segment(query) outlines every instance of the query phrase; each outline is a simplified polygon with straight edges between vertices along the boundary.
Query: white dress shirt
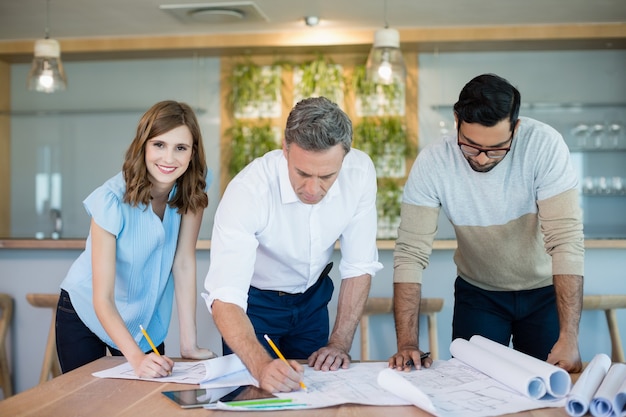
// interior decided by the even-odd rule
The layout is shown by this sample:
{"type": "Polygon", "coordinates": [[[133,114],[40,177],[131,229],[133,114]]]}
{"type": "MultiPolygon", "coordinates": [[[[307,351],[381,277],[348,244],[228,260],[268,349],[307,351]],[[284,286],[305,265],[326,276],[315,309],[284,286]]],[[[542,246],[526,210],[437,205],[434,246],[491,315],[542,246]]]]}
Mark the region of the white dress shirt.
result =
{"type": "Polygon", "coordinates": [[[378,261],[376,241],[377,224],[376,199],[376,176],[374,166],[368,155],[353,148],[345,157],[337,179],[320,202],[314,205],[303,204],[294,191],[289,179],[287,162],[281,150],[272,151],[252,162],[230,182],[217,208],[211,240],[210,267],[205,280],[205,288],[209,294],[203,294],[209,309],[215,299],[238,305],[246,311],[248,290],[251,285],[259,289],[301,293],[313,285],[332,256],[335,244],[339,240],[341,250],[340,275],[342,279],[368,274],[372,276],[383,267],[378,261]]]}

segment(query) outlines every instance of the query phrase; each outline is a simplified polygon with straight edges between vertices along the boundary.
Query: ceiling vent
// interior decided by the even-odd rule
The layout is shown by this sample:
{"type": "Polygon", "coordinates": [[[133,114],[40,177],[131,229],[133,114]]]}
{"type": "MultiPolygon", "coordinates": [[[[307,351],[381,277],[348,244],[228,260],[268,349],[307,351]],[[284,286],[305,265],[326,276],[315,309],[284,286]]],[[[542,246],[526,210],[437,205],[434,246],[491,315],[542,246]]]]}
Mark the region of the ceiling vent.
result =
{"type": "Polygon", "coordinates": [[[160,9],[172,15],[184,23],[222,24],[246,22],[259,22],[270,21],[267,17],[258,7],[253,1],[236,1],[234,2],[187,4],[168,4],[159,6],[160,9]]]}

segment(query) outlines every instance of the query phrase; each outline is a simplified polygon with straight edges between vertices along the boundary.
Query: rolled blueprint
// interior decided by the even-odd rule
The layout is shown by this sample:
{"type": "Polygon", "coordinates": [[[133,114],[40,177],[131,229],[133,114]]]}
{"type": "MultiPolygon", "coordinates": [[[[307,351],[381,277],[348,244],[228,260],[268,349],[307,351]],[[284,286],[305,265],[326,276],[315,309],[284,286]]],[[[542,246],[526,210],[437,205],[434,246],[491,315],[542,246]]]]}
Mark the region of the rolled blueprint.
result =
{"type": "Polygon", "coordinates": [[[571,378],[568,372],[561,368],[508,347],[478,335],[470,337],[470,342],[483,347],[487,350],[511,362],[516,363],[536,376],[541,378],[546,386],[547,393],[556,398],[561,398],[565,396],[570,392],[571,386],[571,378]]]}
{"type": "Polygon", "coordinates": [[[625,379],[619,389],[618,393],[615,397],[613,404],[617,415],[622,416],[626,416],[626,379],[625,379]]]}
{"type": "Polygon", "coordinates": [[[411,403],[417,407],[437,416],[437,412],[430,398],[421,390],[416,386],[401,376],[399,371],[393,370],[388,368],[381,371],[378,375],[377,381],[380,386],[399,397],[411,403]]]}
{"type": "Polygon", "coordinates": [[[489,351],[483,347],[461,338],[457,338],[450,344],[450,353],[456,358],[520,393],[534,399],[539,399],[543,397],[547,391],[545,383],[540,377],[526,369],[524,369],[516,362],[511,361],[489,351]]]}
{"type": "Polygon", "coordinates": [[[597,354],[586,367],[582,373],[568,396],[565,408],[568,414],[573,417],[579,417],[585,415],[589,409],[589,407],[594,395],[607,373],[611,365],[611,359],[605,354],[597,354]]]}
{"type": "Polygon", "coordinates": [[[618,398],[619,390],[623,386],[626,379],[626,364],[622,363],[616,363],[611,366],[595,394],[590,405],[590,411],[594,417],[611,417],[620,415],[620,411],[614,409],[614,400],[618,398]]]}

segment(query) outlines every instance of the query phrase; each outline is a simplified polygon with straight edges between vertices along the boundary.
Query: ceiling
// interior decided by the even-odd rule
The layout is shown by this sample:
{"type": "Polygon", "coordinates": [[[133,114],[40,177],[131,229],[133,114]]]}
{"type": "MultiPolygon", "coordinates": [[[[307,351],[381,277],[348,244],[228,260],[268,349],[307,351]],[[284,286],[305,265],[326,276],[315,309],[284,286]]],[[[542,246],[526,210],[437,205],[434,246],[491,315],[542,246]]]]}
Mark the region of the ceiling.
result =
{"type": "MultiPolygon", "coordinates": [[[[49,0],[49,33],[52,38],[117,37],[165,35],[283,32],[325,29],[376,29],[386,24],[397,29],[421,27],[591,23],[626,22],[626,0],[385,0],[371,0],[255,0],[251,1],[135,0],[49,0]],[[201,19],[189,19],[185,22],[171,14],[160,9],[159,5],[170,4],[224,5],[227,9],[237,8],[231,3],[248,3],[248,8],[256,6],[264,18],[240,18],[229,15],[231,22],[217,23],[201,19]],[[319,15],[320,23],[316,28],[306,27],[303,17],[308,15],[319,15]]],[[[46,24],[46,0],[0,0],[0,40],[36,39],[44,36],[46,24]]]]}

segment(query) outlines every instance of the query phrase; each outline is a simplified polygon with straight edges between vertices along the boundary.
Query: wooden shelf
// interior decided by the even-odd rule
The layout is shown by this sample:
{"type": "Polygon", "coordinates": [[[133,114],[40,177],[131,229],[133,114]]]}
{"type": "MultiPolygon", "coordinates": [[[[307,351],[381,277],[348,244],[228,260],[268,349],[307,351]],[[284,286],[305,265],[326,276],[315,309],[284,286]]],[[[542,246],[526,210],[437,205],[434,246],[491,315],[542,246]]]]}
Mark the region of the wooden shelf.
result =
{"type": "MultiPolygon", "coordinates": [[[[272,33],[184,35],[131,37],[59,38],[64,61],[96,59],[108,59],[178,57],[199,54],[211,56],[241,55],[250,53],[271,55],[289,53],[305,54],[319,52],[322,48],[325,53],[366,53],[371,47],[374,30],[317,30],[272,33]]],[[[461,27],[428,27],[400,29],[401,48],[406,52],[451,51],[540,50],[605,49],[626,49],[626,22],[606,23],[548,25],[516,25],[461,27]]],[[[0,41],[0,60],[12,63],[29,62],[32,58],[34,39],[0,41]]]]}

